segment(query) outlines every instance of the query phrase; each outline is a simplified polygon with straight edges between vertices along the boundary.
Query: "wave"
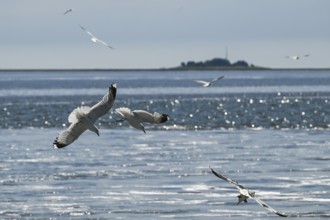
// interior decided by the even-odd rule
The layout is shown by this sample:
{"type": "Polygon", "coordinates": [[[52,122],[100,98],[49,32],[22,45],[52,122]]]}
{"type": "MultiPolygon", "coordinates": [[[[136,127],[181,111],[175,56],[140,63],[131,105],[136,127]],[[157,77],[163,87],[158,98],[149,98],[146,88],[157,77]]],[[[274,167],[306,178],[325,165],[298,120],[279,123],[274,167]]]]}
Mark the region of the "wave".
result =
{"type": "MultiPolygon", "coordinates": [[[[123,95],[139,96],[144,95],[152,96],[161,95],[189,95],[196,94],[194,95],[217,94],[231,94],[272,93],[312,93],[319,92],[321,93],[330,92],[330,86],[316,86],[300,85],[298,86],[243,86],[235,87],[237,86],[225,87],[227,86],[219,87],[204,88],[194,87],[149,87],[127,88],[118,88],[118,94],[123,95]]],[[[97,88],[79,88],[75,89],[63,88],[56,89],[56,88],[33,89],[29,88],[20,88],[18,89],[0,89],[0,97],[5,97],[18,96],[22,97],[55,96],[79,96],[86,95],[90,96],[99,95],[103,95],[105,90],[97,88]]]]}

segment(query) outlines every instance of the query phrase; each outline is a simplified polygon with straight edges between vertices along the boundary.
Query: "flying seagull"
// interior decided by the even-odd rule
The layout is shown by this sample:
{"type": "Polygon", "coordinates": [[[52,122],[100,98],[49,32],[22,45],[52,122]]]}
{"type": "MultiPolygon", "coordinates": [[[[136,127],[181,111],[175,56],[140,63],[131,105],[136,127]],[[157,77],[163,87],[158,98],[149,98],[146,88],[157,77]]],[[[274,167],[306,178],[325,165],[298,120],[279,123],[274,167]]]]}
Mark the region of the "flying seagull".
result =
{"type": "Polygon", "coordinates": [[[253,191],[251,191],[245,188],[236,181],[229,178],[217,172],[210,167],[211,170],[213,174],[219,178],[235,185],[235,187],[239,190],[240,194],[238,197],[238,201],[237,205],[244,201],[246,203],[248,198],[252,198],[253,199],[259,204],[263,207],[272,212],[282,217],[288,217],[288,215],[282,213],[277,211],[271,207],[267,204],[256,197],[255,196],[255,192],[253,191]]]}
{"type": "Polygon", "coordinates": [[[223,76],[221,76],[217,78],[210,81],[197,80],[193,80],[196,82],[202,84],[203,87],[210,87],[212,84],[213,83],[225,77],[223,76]]]}
{"type": "Polygon", "coordinates": [[[114,110],[118,113],[118,114],[122,116],[122,119],[115,121],[118,122],[126,120],[127,120],[130,125],[135,128],[141,130],[145,133],[146,133],[145,129],[142,123],[146,122],[147,123],[157,123],[157,124],[166,122],[169,118],[167,114],[161,114],[156,112],[153,114],[143,110],[135,110],[131,111],[130,109],[125,107],[121,107],[114,110]]]}
{"type": "Polygon", "coordinates": [[[66,15],[74,11],[75,10],[71,8],[67,10],[62,14],[65,15],[66,15]]]}
{"type": "Polygon", "coordinates": [[[63,148],[67,146],[76,140],[77,140],[80,135],[88,129],[96,133],[99,137],[99,132],[95,125],[96,120],[107,113],[111,108],[115,100],[116,96],[116,84],[113,83],[109,88],[108,92],[98,103],[91,107],[87,106],[82,106],[77,108],[72,111],[68,118],[68,122],[72,124],[65,130],[59,133],[58,137],[53,141],[53,146],[57,148],[63,148]]]}
{"type": "Polygon", "coordinates": [[[95,43],[100,43],[107,47],[111,49],[115,49],[109,45],[105,42],[99,39],[89,31],[84,28],[83,26],[79,25],[82,30],[86,32],[86,34],[90,36],[91,37],[90,40],[95,43]]]}
{"type": "Polygon", "coordinates": [[[294,60],[298,60],[302,58],[305,58],[310,56],[310,54],[305,54],[303,55],[298,55],[286,56],[286,58],[293,59],[294,60]]]}

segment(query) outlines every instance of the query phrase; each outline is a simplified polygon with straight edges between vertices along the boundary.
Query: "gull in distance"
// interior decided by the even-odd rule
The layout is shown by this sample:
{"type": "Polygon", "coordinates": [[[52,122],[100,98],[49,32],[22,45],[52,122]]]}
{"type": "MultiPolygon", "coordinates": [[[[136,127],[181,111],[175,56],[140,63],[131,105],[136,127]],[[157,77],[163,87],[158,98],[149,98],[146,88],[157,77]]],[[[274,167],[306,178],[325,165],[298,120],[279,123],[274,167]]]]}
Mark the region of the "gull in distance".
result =
{"type": "Polygon", "coordinates": [[[163,123],[169,120],[169,116],[166,114],[162,114],[155,112],[154,113],[154,114],[148,112],[144,110],[133,110],[133,111],[126,107],[123,107],[115,109],[116,113],[117,113],[122,116],[122,119],[117,120],[116,122],[120,122],[126,120],[127,120],[130,125],[135,128],[141,130],[145,133],[146,133],[143,123],[154,123],[158,124],[163,123]]]}
{"type": "Polygon", "coordinates": [[[286,58],[295,60],[299,60],[299,59],[308,57],[311,55],[309,54],[306,54],[302,55],[296,55],[286,56],[286,58]]]}
{"type": "Polygon", "coordinates": [[[212,86],[213,83],[225,77],[223,76],[221,76],[217,78],[210,81],[197,80],[193,80],[196,82],[202,84],[203,87],[208,87],[212,86]]]}
{"type": "Polygon", "coordinates": [[[105,42],[99,39],[89,31],[84,28],[83,26],[79,25],[82,30],[86,32],[85,33],[91,37],[90,40],[95,43],[100,43],[105,46],[111,49],[115,49],[109,45],[105,42]]]}
{"type": "Polygon", "coordinates": [[[229,178],[217,172],[210,167],[211,170],[213,174],[219,178],[228,182],[234,185],[238,189],[240,194],[238,197],[238,201],[237,205],[241,203],[241,202],[245,202],[246,203],[248,198],[254,199],[255,201],[263,207],[272,212],[282,217],[289,217],[286,214],[279,212],[271,207],[267,204],[256,197],[255,196],[255,192],[253,191],[251,191],[245,188],[236,181],[229,178]]]}
{"type": "Polygon", "coordinates": [[[66,15],[74,11],[75,10],[71,8],[67,10],[62,14],[65,15],[66,15]]]}
{"type": "Polygon", "coordinates": [[[109,88],[108,92],[98,103],[91,107],[87,106],[82,106],[75,109],[71,112],[68,118],[69,123],[71,123],[69,127],[65,130],[59,133],[58,137],[54,140],[53,145],[56,148],[63,148],[67,146],[77,140],[80,135],[88,129],[95,133],[99,136],[99,131],[94,125],[98,118],[106,114],[112,107],[116,97],[116,84],[113,83],[109,88]]]}

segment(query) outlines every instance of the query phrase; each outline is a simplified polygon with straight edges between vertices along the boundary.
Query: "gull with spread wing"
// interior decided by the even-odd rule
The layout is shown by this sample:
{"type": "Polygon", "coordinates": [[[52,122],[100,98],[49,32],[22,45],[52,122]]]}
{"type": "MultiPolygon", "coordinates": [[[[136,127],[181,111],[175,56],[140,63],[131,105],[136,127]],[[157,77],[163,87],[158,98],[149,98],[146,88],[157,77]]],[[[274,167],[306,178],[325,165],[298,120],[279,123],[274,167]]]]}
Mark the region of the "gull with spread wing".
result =
{"type": "Polygon", "coordinates": [[[210,81],[197,80],[193,80],[196,82],[202,84],[203,87],[208,87],[212,86],[213,83],[225,77],[223,76],[221,76],[217,78],[210,81]]]}
{"type": "Polygon", "coordinates": [[[310,56],[310,54],[305,54],[303,55],[296,55],[286,56],[285,58],[293,59],[294,60],[298,60],[302,58],[305,58],[310,56]]]}
{"type": "Polygon", "coordinates": [[[86,32],[85,33],[91,37],[90,40],[95,43],[100,43],[107,47],[111,49],[115,49],[109,45],[105,42],[99,39],[89,31],[84,28],[83,26],[79,25],[82,30],[86,32]]]}
{"type": "Polygon", "coordinates": [[[68,118],[68,122],[72,124],[65,130],[59,133],[58,137],[53,141],[53,146],[57,148],[63,148],[67,146],[77,140],[80,135],[88,129],[96,133],[99,137],[99,131],[94,125],[98,118],[106,114],[112,107],[116,97],[116,84],[113,83],[109,88],[108,92],[98,103],[91,107],[87,106],[82,106],[77,108],[72,111],[68,118]]]}
{"type": "Polygon", "coordinates": [[[246,203],[248,198],[254,199],[255,201],[263,207],[272,212],[282,217],[287,217],[289,216],[285,214],[277,211],[271,207],[267,204],[256,197],[255,196],[255,192],[253,191],[251,191],[245,188],[236,181],[229,178],[217,172],[210,167],[211,170],[213,174],[219,178],[228,182],[234,185],[238,189],[240,194],[238,197],[238,201],[237,205],[244,201],[246,203]]]}
{"type": "Polygon", "coordinates": [[[74,11],[75,10],[71,8],[67,10],[62,14],[65,15],[66,15],[74,11]]]}
{"type": "Polygon", "coordinates": [[[122,116],[122,119],[115,121],[118,122],[126,120],[127,120],[130,125],[135,128],[141,130],[145,133],[146,133],[143,123],[155,123],[157,124],[166,122],[169,118],[167,114],[161,114],[156,112],[153,114],[143,110],[133,110],[133,111],[128,108],[124,107],[122,107],[120,108],[115,109],[116,113],[117,113],[122,116]]]}

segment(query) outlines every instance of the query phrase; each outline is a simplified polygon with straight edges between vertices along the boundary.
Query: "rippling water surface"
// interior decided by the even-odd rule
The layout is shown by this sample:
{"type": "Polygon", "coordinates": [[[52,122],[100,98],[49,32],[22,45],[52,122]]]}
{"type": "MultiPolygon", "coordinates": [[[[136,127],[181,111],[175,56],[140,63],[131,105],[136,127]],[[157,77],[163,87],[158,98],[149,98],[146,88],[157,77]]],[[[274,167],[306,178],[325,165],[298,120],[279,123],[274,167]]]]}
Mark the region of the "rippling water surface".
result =
{"type": "Polygon", "coordinates": [[[158,219],[162,218],[179,219],[241,219],[245,217],[257,219],[272,219],[277,217],[253,201],[237,206],[237,191],[232,185],[219,179],[210,173],[209,166],[236,180],[241,184],[256,191],[257,196],[277,210],[307,219],[329,218],[330,156],[329,125],[330,71],[271,71],[249,72],[240,71],[230,72],[165,72],[2,72],[0,76],[0,145],[2,149],[0,156],[0,218],[55,219],[69,218],[84,219],[158,219]],[[97,122],[101,137],[87,131],[73,144],[61,150],[52,149],[51,143],[60,131],[66,127],[68,114],[78,105],[93,105],[103,96],[111,82],[117,82],[118,92],[114,108],[125,106],[135,109],[142,109],[170,114],[170,121],[163,125],[146,126],[147,134],[129,127],[127,123],[116,124],[111,121],[120,118],[112,111],[97,122]],[[193,80],[198,79],[212,79],[222,74],[226,77],[211,88],[200,88],[193,80]]]}

